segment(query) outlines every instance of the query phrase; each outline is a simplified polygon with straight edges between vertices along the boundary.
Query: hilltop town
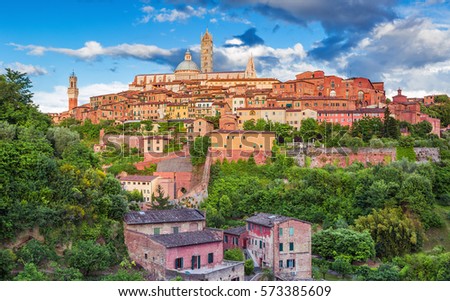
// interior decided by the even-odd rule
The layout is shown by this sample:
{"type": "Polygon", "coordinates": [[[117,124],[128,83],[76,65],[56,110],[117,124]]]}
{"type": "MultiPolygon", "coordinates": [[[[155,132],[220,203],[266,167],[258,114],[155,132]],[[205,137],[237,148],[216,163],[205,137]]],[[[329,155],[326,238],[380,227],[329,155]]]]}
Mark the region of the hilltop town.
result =
{"type": "Polygon", "coordinates": [[[42,115],[32,103],[25,75],[8,70],[0,82],[1,111],[0,126],[3,177],[0,224],[5,227],[0,236],[1,280],[174,280],[223,281],[353,279],[362,280],[449,280],[448,264],[450,242],[448,238],[450,195],[447,179],[450,174],[450,149],[446,108],[450,103],[447,95],[425,95],[421,98],[408,98],[399,87],[396,95],[386,95],[385,84],[361,77],[343,78],[320,71],[299,71],[295,78],[283,82],[275,78],[259,78],[256,71],[257,59],[249,56],[245,71],[215,71],[213,37],[208,31],[201,37],[200,64],[195,63],[189,48],[172,74],[136,74],[127,91],[90,97],[88,104],[79,105],[78,79],[74,72],[69,76],[68,111],[42,115]],[[437,263],[425,272],[419,263],[432,260],[437,263]],[[17,81],[23,85],[13,95],[1,92],[18,86],[17,81]]]}
{"type": "Polygon", "coordinates": [[[420,104],[427,106],[435,103],[435,95],[425,95],[421,98],[407,98],[399,88],[397,95],[385,96],[384,82],[372,82],[369,78],[355,77],[346,79],[332,75],[327,75],[322,71],[307,71],[297,74],[295,78],[284,82],[274,78],[257,78],[254,58],[249,56],[246,69],[241,71],[233,71],[215,72],[213,68],[213,36],[207,31],[201,38],[200,62],[201,68],[194,62],[190,50],[186,51],[184,59],[171,74],[138,74],[129,85],[129,90],[110,94],[92,96],[87,104],[78,106],[77,78],[74,73],[69,77],[68,100],[68,112],[49,114],[56,124],[70,117],[80,121],[90,120],[94,125],[103,120],[110,120],[118,123],[146,120],[181,120],[230,115],[238,116],[238,129],[243,129],[246,121],[261,119],[287,124],[299,130],[302,120],[311,118],[321,122],[337,123],[344,126],[351,126],[354,122],[366,117],[384,118],[385,108],[389,108],[391,115],[397,120],[415,124],[427,120],[432,126],[432,133],[439,136],[441,129],[439,119],[433,118],[421,111],[420,104]]]}

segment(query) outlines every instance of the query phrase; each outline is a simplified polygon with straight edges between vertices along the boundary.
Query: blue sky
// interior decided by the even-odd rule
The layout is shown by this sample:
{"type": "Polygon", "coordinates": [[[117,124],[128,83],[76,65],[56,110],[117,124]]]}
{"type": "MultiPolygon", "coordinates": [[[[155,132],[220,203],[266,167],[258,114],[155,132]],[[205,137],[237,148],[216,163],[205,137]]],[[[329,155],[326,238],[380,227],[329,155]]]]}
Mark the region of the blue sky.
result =
{"type": "Polygon", "coordinates": [[[29,74],[34,84],[35,101],[44,112],[60,112],[67,108],[66,93],[69,74],[74,70],[77,75],[80,89],[80,103],[87,103],[89,96],[125,90],[136,74],[171,72],[182,59],[186,49],[190,47],[197,61],[200,36],[207,28],[213,35],[215,51],[214,62],[215,70],[242,70],[249,56],[254,56],[259,76],[274,77],[284,80],[292,79],[298,73],[309,70],[322,69],[327,73],[346,77],[363,76],[375,81],[385,81],[388,98],[400,86],[409,97],[437,93],[450,93],[450,2],[445,0],[419,0],[415,1],[385,0],[346,0],[342,1],[328,0],[164,0],[160,1],[90,0],[45,1],[3,1],[0,22],[0,69],[12,68],[29,74]]]}

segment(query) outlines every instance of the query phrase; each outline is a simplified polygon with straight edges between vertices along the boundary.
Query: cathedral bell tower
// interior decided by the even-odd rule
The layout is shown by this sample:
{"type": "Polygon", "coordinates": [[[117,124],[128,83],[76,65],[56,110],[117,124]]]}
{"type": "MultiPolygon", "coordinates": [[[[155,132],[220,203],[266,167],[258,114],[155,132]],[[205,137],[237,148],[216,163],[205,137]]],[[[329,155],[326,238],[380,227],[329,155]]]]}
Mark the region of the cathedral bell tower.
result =
{"type": "Polygon", "coordinates": [[[213,72],[213,43],[212,36],[207,29],[205,33],[201,38],[201,72],[204,73],[213,72]]]}
{"type": "Polygon", "coordinates": [[[77,87],[77,78],[74,72],[73,71],[69,78],[69,86],[67,94],[68,92],[69,111],[78,106],[78,97],[79,91],[77,87]]]}
{"type": "Polygon", "coordinates": [[[253,56],[251,56],[248,61],[245,72],[245,78],[255,78],[257,77],[255,67],[253,56]]]}

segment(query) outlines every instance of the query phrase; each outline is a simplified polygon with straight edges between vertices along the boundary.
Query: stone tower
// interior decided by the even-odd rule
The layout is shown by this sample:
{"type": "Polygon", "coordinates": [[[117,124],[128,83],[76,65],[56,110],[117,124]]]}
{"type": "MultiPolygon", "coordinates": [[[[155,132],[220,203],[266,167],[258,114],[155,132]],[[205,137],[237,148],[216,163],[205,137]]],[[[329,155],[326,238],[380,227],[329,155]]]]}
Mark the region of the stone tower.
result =
{"type": "Polygon", "coordinates": [[[78,106],[78,97],[79,91],[77,87],[77,78],[74,72],[73,71],[69,78],[69,86],[68,91],[69,111],[78,106]]]}
{"type": "Polygon", "coordinates": [[[201,38],[201,72],[204,73],[213,72],[213,41],[212,36],[207,29],[205,33],[201,38]]]}
{"type": "Polygon", "coordinates": [[[253,56],[251,56],[248,61],[245,72],[245,78],[255,78],[257,77],[254,63],[253,56]]]}

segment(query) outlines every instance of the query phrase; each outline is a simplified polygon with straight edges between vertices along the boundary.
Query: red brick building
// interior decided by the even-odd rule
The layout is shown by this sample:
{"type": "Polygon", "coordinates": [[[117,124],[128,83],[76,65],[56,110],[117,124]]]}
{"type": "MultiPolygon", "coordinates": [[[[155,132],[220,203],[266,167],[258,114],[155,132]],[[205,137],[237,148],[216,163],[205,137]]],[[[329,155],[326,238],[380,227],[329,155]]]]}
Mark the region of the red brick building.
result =
{"type": "Polygon", "coordinates": [[[247,248],[247,231],[245,226],[240,227],[232,228],[224,230],[224,243],[223,245],[225,250],[236,248],[245,249],[247,248]]]}
{"type": "Polygon", "coordinates": [[[127,213],[124,218],[125,226],[125,242],[131,259],[151,273],[155,280],[168,280],[180,276],[186,280],[220,281],[225,280],[243,280],[244,273],[243,262],[223,261],[223,231],[213,229],[205,229],[205,214],[197,209],[175,209],[173,210],[153,210],[127,213]]]}
{"type": "Polygon", "coordinates": [[[193,172],[193,168],[189,157],[180,157],[174,158],[168,160],[164,160],[158,163],[156,172],[153,173],[154,176],[158,176],[161,178],[159,183],[162,187],[166,194],[172,199],[176,199],[181,196],[192,188],[193,172]]]}
{"type": "Polygon", "coordinates": [[[317,112],[317,122],[323,122],[334,123],[339,124],[343,126],[352,126],[353,122],[360,120],[366,117],[371,118],[378,118],[384,121],[385,109],[381,108],[360,108],[362,109],[342,111],[334,110],[326,110],[317,112]]]}
{"type": "Polygon", "coordinates": [[[275,276],[285,280],[311,279],[312,275],[311,264],[311,224],[297,219],[273,214],[259,213],[247,219],[247,231],[248,235],[247,242],[247,250],[257,266],[272,268],[275,276]]]}
{"type": "Polygon", "coordinates": [[[393,101],[388,105],[389,109],[392,114],[394,118],[400,121],[405,121],[412,124],[416,124],[423,121],[427,121],[431,123],[432,127],[432,133],[436,135],[440,136],[440,120],[436,118],[433,118],[421,112],[420,103],[408,101],[408,98],[404,95],[402,95],[402,90],[398,88],[398,93],[396,96],[392,97],[393,101]]]}
{"type": "Polygon", "coordinates": [[[323,71],[318,70],[313,72],[309,71],[296,75],[296,79],[281,83],[274,83],[273,88],[273,94],[277,96],[286,97],[330,97],[343,98],[351,102],[358,107],[364,107],[377,104],[385,101],[384,83],[380,82],[372,83],[369,79],[360,77],[345,79],[332,75],[326,76],[323,71]]]}

